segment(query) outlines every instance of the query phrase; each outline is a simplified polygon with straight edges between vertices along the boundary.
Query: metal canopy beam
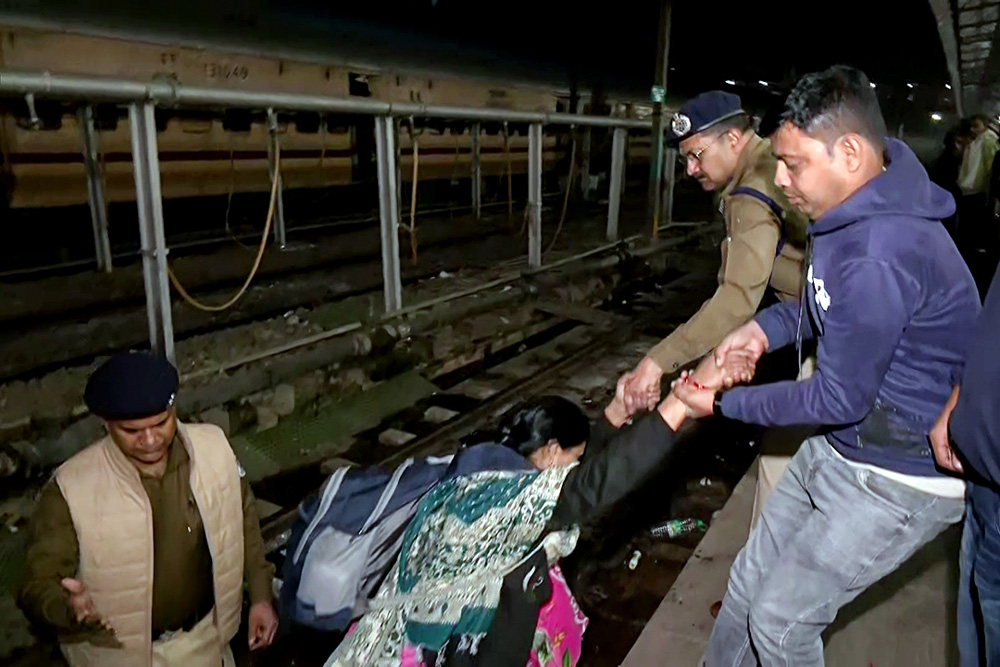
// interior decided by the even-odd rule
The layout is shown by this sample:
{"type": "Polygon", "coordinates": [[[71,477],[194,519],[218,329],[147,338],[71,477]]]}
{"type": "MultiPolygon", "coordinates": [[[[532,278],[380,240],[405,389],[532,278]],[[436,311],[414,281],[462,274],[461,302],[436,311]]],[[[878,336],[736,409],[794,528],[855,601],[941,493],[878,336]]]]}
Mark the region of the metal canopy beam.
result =
{"type": "Polygon", "coordinates": [[[996,27],[996,22],[990,25],[968,30],[964,29],[960,29],[960,40],[963,44],[969,41],[974,41],[978,39],[989,39],[996,27]]]}
{"type": "Polygon", "coordinates": [[[998,18],[988,19],[979,21],[959,24],[959,32],[968,29],[974,29],[984,27],[995,27],[998,21],[998,18]]]}
{"type": "Polygon", "coordinates": [[[77,115],[82,134],[84,162],[88,186],[88,201],[91,213],[95,247],[95,253],[98,269],[108,273],[112,272],[112,258],[108,233],[107,208],[105,197],[103,168],[100,160],[92,106],[87,105],[79,109],[77,115]]]}
{"type": "Polygon", "coordinates": [[[945,57],[957,113],[960,117],[964,115],[964,97],[963,82],[961,71],[960,48],[956,31],[956,22],[952,12],[951,0],[929,0],[930,6],[934,15],[940,39],[945,57]]]}
{"type": "Polygon", "coordinates": [[[993,8],[1000,6],[1000,2],[987,2],[982,4],[964,6],[958,7],[956,12],[960,15],[969,12],[993,8]]]}
{"type": "Polygon", "coordinates": [[[398,231],[399,227],[399,216],[396,159],[396,143],[395,122],[391,117],[375,116],[376,151],[378,178],[384,298],[385,313],[392,313],[402,308],[402,294],[398,231]]]}
{"type": "Polygon", "coordinates": [[[165,239],[161,195],[156,128],[153,102],[131,104],[129,108],[130,131],[137,204],[141,238],[143,270],[151,348],[153,352],[175,363],[174,344],[167,266],[167,251],[165,239]]]}

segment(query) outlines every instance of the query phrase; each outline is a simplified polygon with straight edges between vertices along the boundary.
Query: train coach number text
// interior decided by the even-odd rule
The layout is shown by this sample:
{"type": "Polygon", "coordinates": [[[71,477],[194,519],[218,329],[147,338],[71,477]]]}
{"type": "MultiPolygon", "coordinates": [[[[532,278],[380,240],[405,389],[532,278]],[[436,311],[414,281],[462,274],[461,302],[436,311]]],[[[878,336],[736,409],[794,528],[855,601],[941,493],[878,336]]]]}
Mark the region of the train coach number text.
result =
{"type": "Polygon", "coordinates": [[[243,81],[247,80],[249,76],[249,68],[245,65],[239,65],[224,63],[205,63],[205,74],[208,79],[237,79],[243,81]]]}

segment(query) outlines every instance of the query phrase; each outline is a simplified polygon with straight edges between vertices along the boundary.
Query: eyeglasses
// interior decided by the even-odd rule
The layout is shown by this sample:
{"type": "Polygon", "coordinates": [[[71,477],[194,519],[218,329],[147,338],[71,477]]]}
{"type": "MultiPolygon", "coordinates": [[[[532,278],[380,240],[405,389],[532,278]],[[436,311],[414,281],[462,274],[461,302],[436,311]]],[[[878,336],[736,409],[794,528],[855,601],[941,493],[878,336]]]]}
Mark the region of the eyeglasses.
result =
{"type": "Polygon", "coordinates": [[[727,133],[724,132],[719,134],[718,134],[709,142],[701,148],[690,155],[682,153],[678,153],[677,159],[680,165],[686,167],[690,161],[701,163],[701,157],[704,152],[717,141],[727,133]]]}

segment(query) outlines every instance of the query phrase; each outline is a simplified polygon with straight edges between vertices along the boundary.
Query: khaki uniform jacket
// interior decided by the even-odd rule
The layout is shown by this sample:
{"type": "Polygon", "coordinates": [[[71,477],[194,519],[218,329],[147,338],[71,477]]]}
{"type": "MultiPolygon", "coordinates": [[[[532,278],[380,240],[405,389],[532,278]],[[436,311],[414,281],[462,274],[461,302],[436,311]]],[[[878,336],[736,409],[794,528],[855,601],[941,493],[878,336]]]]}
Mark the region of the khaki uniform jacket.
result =
{"type": "Polygon", "coordinates": [[[774,181],[777,163],[768,140],[754,134],[740,156],[733,178],[720,195],[727,235],[721,246],[722,262],[718,278],[719,286],[712,298],[703,304],[697,313],[649,351],[648,355],[668,374],[709,352],[731,331],[751,319],[757,311],[769,283],[781,300],[797,300],[800,293],[808,220],[791,206],[774,181]],[[752,188],[771,198],[785,212],[784,221],[780,220],[767,204],[750,195],[732,193],[738,187],[752,188]],[[780,253],[776,252],[781,239],[783,243],[780,253]]]}

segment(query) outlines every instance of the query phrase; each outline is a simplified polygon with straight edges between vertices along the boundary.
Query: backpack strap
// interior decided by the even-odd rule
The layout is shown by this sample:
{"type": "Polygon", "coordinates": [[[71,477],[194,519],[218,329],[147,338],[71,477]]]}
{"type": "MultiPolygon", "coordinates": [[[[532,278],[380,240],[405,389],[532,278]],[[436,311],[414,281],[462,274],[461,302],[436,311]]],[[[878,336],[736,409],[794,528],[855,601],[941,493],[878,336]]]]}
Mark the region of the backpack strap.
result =
{"type": "Polygon", "coordinates": [[[414,458],[410,457],[401,465],[397,468],[384,489],[378,502],[358,534],[364,534],[376,521],[380,519],[396,490],[404,473],[414,462],[414,458]]]}
{"type": "Polygon", "coordinates": [[[324,490],[314,515],[303,534],[295,551],[291,562],[296,563],[301,556],[302,552],[313,533],[332,504],[348,471],[350,470],[350,466],[344,466],[336,471],[331,477],[324,490]]]}
{"type": "Polygon", "coordinates": [[[741,186],[734,189],[729,196],[743,195],[747,195],[756,199],[769,208],[779,221],[780,231],[780,235],[776,251],[776,256],[780,253],[786,243],[785,212],[773,199],[761,191],[745,186],[741,186]]]}

